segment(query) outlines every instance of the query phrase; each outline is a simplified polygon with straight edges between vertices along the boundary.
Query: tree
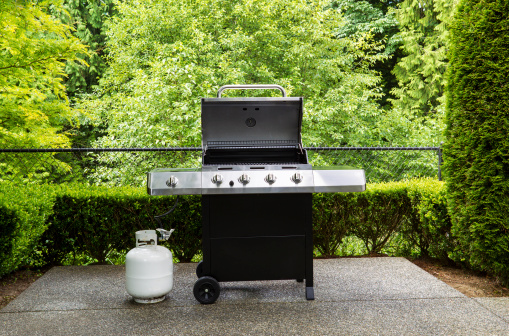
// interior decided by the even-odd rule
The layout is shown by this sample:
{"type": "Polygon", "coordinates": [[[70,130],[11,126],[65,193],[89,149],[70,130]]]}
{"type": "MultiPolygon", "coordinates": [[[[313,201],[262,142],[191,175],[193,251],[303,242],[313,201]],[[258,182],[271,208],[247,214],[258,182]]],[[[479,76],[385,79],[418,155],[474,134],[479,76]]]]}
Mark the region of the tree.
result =
{"type": "Polygon", "coordinates": [[[88,0],[84,1],[64,0],[63,10],[58,13],[63,22],[74,28],[73,31],[74,35],[80,39],[82,43],[88,46],[88,53],[79,55],[79,60],[69,61],[66,64],[65,71],[67,75],[65,83],[69,96],[72,97],[81,93],[91,93],[94,86],[98,85],[99,81],[103,74],[107,66],[105,57],[105,41],[106,37],[103,28],[105,20],[115,14],[113,0],[88,0]]]}
{"type": "Polygon", "coordinates": [[[454,22],[451,27],[450,64],[447,73],[447,141],[444,150],[444,171],[447,183],[448,205],[452,220],[454,234],[458,240],[459,246],[454,255],[455,260],[478,270],[483,270],[498,276],[507,284],[509,283],[509,174],[509,65],[507,61],[509,57],[509,16],[509,2],[492,0],[463,0],[459,6],[454,22]]]}
{"type": "MultiPolygon", "coordinates": [[[[372,33],[374,40],[378,41],[385,47],[379,50],[375,50],[372,52],[381,52],[386,56],[373,65],[373,69],[377,70],[382,75],[382,81],[379,85],[383,88],[383,96],[381,97],[380,104],[386,107],[388,99],[394,98],[391,92],[397,85],[397,81],[393,73],[393,69],[397,61],[402,55],[400,48],[401,43],[397,21],[394,12],[387,2],[358,0],[334,0],[332,7],[337,8],[343,13],[344,19],[341,23],[336,32],[340,38],[347,37],[354,37],[359,34],[372,33]]],[[[397,2],[393,2],[390,6],[396,6],[397,2]]]]}
{"type": "MultiPolygon", "coordinates": [[[[13,147],[64,147],[69,145],[68,135],[61,132],[64,123],[72,123],[75,113],[69,106],[63,81],[65,61],[78,60],[78,53],[86,53],[85,47],[72,34],[70,28],[46,13],[52,7],[58,8],[61,4],[54,1],[31,1],[5,0],[0,3],[0,146],[4,148],[13,147]]],[[[4,172],[15,168],[9,163],[2,163],[4,172]]],[[[37,168],[32,163],[27,166],[32,171],[37,168]]]]}
{"type": "MultiPolygon", "coordinates": [[[[386,56],[370,52],[382,46],[373,41],[373,33],[362,32],[353,37],[336,38],[335,31],[342,19],[341,12],[330,8],[330,1],[319,0],[307,1],[239,1],[229,2],[206,0],[188,2],[153,0],[143,2],[127,1],[118,4],[118,15],[108,22],[108,56],[110,67],[102,81],[97,97],[87,102],[88,109],[107,127],[108,134],[97,141],[95,146],[116,147],[172,146],[200,146],[200,97],[213,97],[220,86],[227,84],[274,83],[284,86],[291,96],[305,96],[303,136],[306,145],[367,145],[379,140],[375,125],[379,122],[380,110],[376,101],[382,94],[376,86],[381,79],[371,66],[386,56]]],[[[115,171],[109,170],[100,171],[96,176],[100,179],[109,179],[113,176],[119,176],[115,183],[141,183],[145,176],[140,172],[169,162],[155,162],[141,155],[129,156],[129,165],[137,170],[128,174],[119,170],[127,168],[125,162],[111,154],[102,157],[109,165],[118,165],[115,171]],[[125,182],[134,175],[138,182],[125,182]]],[[[231,94],[274,95],[278,92],[227,93],[231,94]]]]}
{"type": "Polygon", "coordinates": [[[455,12],[457,0],[404,0],[395,11],[397,20],[399,21],[400,35],[403,44],[402,48],[405,56],[400,59],[393,70],[398,80],[399,87],[393,89],[393,94],[397,97],[392,101],[395,108],[411,111],[416,116],[426,116],[430,115],[440,119],[443,112],[441,105],[445,83],[444,74],[447,66],[448,26],[455,12]]]}

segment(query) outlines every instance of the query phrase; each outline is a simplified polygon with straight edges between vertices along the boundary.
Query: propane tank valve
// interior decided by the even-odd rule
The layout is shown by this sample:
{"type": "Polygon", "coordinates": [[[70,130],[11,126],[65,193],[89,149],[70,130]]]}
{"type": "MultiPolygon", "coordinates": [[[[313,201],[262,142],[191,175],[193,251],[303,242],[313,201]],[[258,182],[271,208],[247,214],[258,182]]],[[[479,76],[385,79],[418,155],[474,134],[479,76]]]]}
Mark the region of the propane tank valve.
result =
{"type": "Polygon", "coordinates": [[[161,242],[162,241],[167,241],[170,237],[174,229],[168,230],[170,231],[160,228],[155,230],[160,233],[160,236],[158,240],[161,242]]]}

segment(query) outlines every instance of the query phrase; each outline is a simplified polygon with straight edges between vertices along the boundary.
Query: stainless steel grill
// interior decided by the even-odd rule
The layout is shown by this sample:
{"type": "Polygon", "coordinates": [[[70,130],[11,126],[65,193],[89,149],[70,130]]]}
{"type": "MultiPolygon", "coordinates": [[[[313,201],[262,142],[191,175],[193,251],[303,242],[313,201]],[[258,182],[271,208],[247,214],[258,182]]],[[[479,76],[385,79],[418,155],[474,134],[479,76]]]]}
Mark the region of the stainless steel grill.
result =
{"type": "Polygon", "coordinates": [[[217,98],[202,98],[202,146],[203,150],[202,167],[197,169],[161,168],[148,173],[148,192],[152,195],[179,195],[202,194],[203,236],[203,260],[196,271],[199,277],[194,289],[195,296],[200,303],[213,303],[219,295],[219,282],[226,281],[287,279],[306,280],[306,299],[314,299],[312,262],[313,250],[312,245],[311,194],[318,192],[359,192],[365,190],[365,176],[363,170],[346,167],[313,167],[309,164],[306,150],[302,147],[301,132],[303,101],[302,97],[287,97],[283,88],[276,85],[247,85],[241,86],[224,86],[219,90],[217,98]],[[269,89],[280,89],[284,97],[240,98],[221,98],[221,93],[226,89],[269,89]]]}

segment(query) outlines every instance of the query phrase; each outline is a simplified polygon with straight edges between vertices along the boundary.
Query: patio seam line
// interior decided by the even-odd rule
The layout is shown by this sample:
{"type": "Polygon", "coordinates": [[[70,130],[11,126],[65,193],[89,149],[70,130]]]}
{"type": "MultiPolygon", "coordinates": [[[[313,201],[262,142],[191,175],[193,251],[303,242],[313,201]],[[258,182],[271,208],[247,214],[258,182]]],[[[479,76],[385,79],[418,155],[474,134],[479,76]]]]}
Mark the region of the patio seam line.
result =
{"type": "MultiPolygon", "coordinates": [[[[438,297],[434,298],[412,298],[392,299],[366,300],[357,300],[353,299],[347,300],[337,301],[330,300],[309,302],[305,301],[285,302],[251,302],[250,305],[259,305],[292,304],[308,304],[331,303],[354,302],[366,302],[405,301],[410,301],[414,300],[423,301],[441,300],[450,299],[459,299],[467,301],[477,301],[467,297],[438,297]]],[[[92,308],[84,309],[72,309],[36,310],[12,311],[0,311],[1,314],[37,313],[50,312],[65,312],[88,311],[118,310],[129,310],[141,308],[142,309],[154,309],[159,306],[141,306],[139,307],[133,307],[119,308],[109,307],[93,309],[92,308]]],[[[204,309],[208,308],[201,305],[176,305],[167,307],[169,309],[174,308],[199,307],[204,309]]],[[[236,303],[218,303],[218,306],[238,306],[244,304],[236,303]]],[[[503,317],[504,322],[508,323],[503,317]]],[[[484,305],[483,308],[488,310],[484,305]]],[[[502,318],[498,314],[497,317],[502,318]]]]}
{"type": "Polygon", "coordinates": [[[480,306],[491,313],[493,315],[494,315],[499,318],[507,324],[509,325],[509,319],[506,318],[497,314],[497,313],[487,307],[477,300],[474,299],[476,298],[470,298],[474,301],[480,306]]]}

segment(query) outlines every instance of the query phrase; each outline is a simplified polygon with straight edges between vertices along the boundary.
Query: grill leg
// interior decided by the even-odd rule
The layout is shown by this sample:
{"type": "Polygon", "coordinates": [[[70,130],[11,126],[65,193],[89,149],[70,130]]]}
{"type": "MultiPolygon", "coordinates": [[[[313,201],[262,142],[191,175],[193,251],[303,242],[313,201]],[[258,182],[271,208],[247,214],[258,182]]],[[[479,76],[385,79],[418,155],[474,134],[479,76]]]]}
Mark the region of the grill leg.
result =
{"type": "Polygon", "coordinates": [[[306,299],[309,300],[314,300],[314,287],[310,286],[306,286],[306,299]]]}
{"type": "Polygon", "coordinates": [[[306,289],[306,300],[314,300],[313,275],[313,243],[312,236],[313,238],[312,225],[312,194],[308,194],[308,204],[306,216],[306,238],[305,267],[306,289]]]}

